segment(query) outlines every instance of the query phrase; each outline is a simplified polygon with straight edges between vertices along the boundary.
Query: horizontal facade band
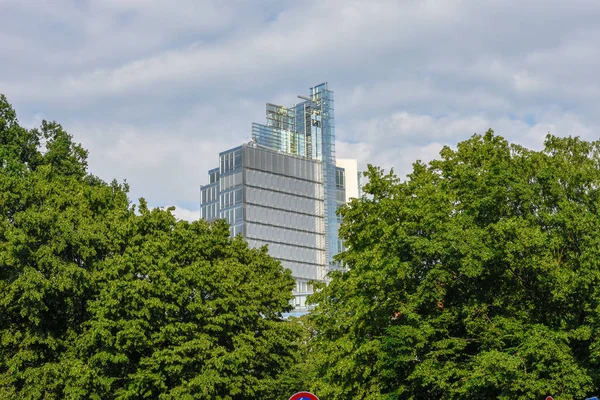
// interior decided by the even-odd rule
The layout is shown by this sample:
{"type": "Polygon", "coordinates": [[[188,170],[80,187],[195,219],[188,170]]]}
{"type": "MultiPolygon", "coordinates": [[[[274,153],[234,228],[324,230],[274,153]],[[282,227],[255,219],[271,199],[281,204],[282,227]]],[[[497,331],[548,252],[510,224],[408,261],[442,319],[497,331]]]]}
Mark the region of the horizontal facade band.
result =
{"type": "MultiPolygon", "coordinates": [[[[292,247],[296,247],[304,249],[312,250],[320,252],[324,252],[324,249],[316,248],[317,247],[312,247],[297,245],[292,245],[289,243],[270,240],[261,239],[249,236],[246,236],[245,239],[250,240],[258,241],[267,244],[271,243],[274,244],[282,245],[292,247]]],[[[294,260],[288,259],[288,260],[285,261],[301,262],[294,260]]],[[[318,265],[320,264],[316,264],[305,262],[302,263],[309,264],[318,265]]],[[[273,257],[279,259],[281,258],[279,257],[273,257]]]]}
{"type": "Polygon", "coordinates": [[[284,177],[299,180],[301,181],[319,185],[323,185],[323,182],[309,179],[301,178],[294,175],[280,173],[274,172],[270,170],[250,167],[245,165],[244,168],[245,169],[253,171],[262,172],[270,174],[284,177]]]}
{"type": "Polygon", "coordinates": [[[314,200],[322,202],[324,201],[324,198],[320,198],[302,195],[298,194],[290,193],[289,191],[285,191],[268,188],[267,188],[263,186],[251,185],[253,184],[244,183],[243,186],[246,187],[263,190],[284,194],[292,196],[299,197],[311,200],[314,200]]]}
{"type": "Polygon", "coordinates": [[[249,202],[245,201],[244,204],[251,205],[256,207],[274,210],[282,211],[292,213],[299,215],[302,215],[316,218],[320,219],[324,219],[324,216],[320,216],[318,215],[300,212],[295,211],[287,209],[269,206],[266,206],[266,205],[249,202]]]}
{"type": "Polygon", "coordinates": [[[325,237],[325,233],[321,231],[321,233],[313,231],[294,228],[278,225],[262,222],[252,220],[248,219],[246,219],[242,222],[265,226],[277,228],[284,229],[297,232],[308,233],[325,237]]]}

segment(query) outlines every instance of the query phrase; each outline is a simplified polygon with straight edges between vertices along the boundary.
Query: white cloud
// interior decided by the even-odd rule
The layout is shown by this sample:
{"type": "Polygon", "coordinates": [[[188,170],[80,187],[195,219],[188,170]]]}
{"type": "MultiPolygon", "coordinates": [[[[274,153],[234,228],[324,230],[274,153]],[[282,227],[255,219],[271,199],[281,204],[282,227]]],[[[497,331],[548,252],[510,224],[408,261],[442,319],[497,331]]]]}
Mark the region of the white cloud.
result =
{"type": "Polygon", "coordinates": [[[394,168],[403,177],[417,158],[429,161],[444,144],[452,145],[491,127],[500,135],[529,147],[541,147],[546,132],[595,139],[600,120],[596,108],[600,98],[597,74],[600,61],[598,18],[600,5],[596,0],[572,0],[567,8],[560,0],[501,1],[451,0],[442,2],[431,0],[309,0],[302,2],[181,0],[175,7],[171,1],[109,0],[81,3],[64,0],[41,2],[2,0],[0,4],[0,87],[14,103],[22,121],[38,124],[39,114],[59,121],[90,150],[90,170],[107,180],[128,178],[134,199],[143,195],[152,205],[177,204],[188,210],[196,209],[199,185],[206,182],[206,171],[217,163],[218,152],[247,141],[252,121],[263,122],[265,102],[291,104],[313,84],[328,80],[336,95],[337,154],[341,157],[358,158],[363,169],[367,162],[394,168]]]}
{"type": "Polygon", "coordinates": [[[90,171],[105,180],[126,180],[130,185],[132,199],[144,197],[154,206],[176,202],[180,205],[199,205],[199,188],[201,184],[206,184],[208,179],[207,170],[218,164],[218,152],[239,145],[238,141],[218,136],[209,141],[205,137],[187,138],[175,125],[171,132],[146,131],[130,126],[118,132],[119,127],[105,127],[93,132],[79,131],[74,140],[82,139],[82,144],[90,150],[89,161],[90,171]],[[114,141],[100,142],[99,137],[104,134],[114,137],[114,141]]]}
{"type": "MultiPolygon", "coordinates": [[[[172,212],[173,215],[178,219],[187,221],[192,222],[200,219],[200,210],[189,210],[179,207],[175,206],[175,208],[172,212]]],[[[164,206],[163,209],[167,209],[171,206],[164,206]]]]}
{"type": "MultiPolygon", "coordinates": [[[[284,78],[284,74],[305,69],[308,59],[327,64],[329,68],[349,67],[355,70],[372,65],[374,61],[398,63],[407,60],[402,56],[404,51],[413,58],[405,65],[414,68],[416,62],[426,61],[421,67],[431,68],[437,65],[440,57],[447,58],[448,42],[457,43],[458,52],[450,54],[453,60],[461,61],[459,68],[464,69],[464,61],[469,62],[472,57],[461,57],[465,52],[477,57],[486,57],[494,48],[486,50],[481,48],[483,39],[493,40],[487,31],[482,39],[467,30],[472,27],[479,28],[479,19],[490,16],[490,8],[481,8],[471,1],[439,1],[402,1],[367,1],[309,1],[284,10],[271,22],[260,27],[253,26],[249,34],[219,37],[216,41],[188,40],[185,45],[166,47],[155,43],[136,59],[127,58],[119,65],[110,64],[63,75],[62,79],[55,81],[52,95],[56,97],[81,98],[110,95],[120,95],[133,91],[144,90],[147,86],[192,85],[199,87],[210,86],[220,79],[233,79],[236,84],[260,85],[265,79],[284,78]],[[252,81],[245,83],[249,75],[253,76],[252,81]]],[[[213,27],[209,21],[246,21],[242,16],[248,9],[242,8],[236,18],[232,16],[233,8],[217,7],[209,3],[199,7],[187,2],[175,8],[163,2],[143,12],[136,8],[137,2],[127,2],[127,7],[118,6],[113,2],[105,2],[103,7],[93,8],[90,12],[98,10],[109,21],[118,21],[122,13],[132,12],[145,22],[137,24],[134,17],[127,26],[139,34],[160,23],[160,31],[169,37],[187,27],[197,34],[206,29],[224,29],[221,25],[213,27]],[[215,14],[219,18],[205,17],[215,14]]],[[[493,60],[491,65],[482,64],[480,73],[488,78],[511,79],[515,76],[514,68],[505,64],[512,59],[493,60]]],[[[129,42],[130,34],[119,27],[123,37],[113,37],[118,54],[135,46],[135,41],[129,42]]],[[[518,14],[500,15],[507,19],[516,17],[520,20],[531,15],[531,9],[521,6],[518,14]]],[[[507,30],[500,19],[493,29],[518,40],[518,33],[507,30]]],[[[545,12],[552,15],[557,12],[555,3],[545,5],[545,12]]],[[[45,95],[36,91],[36,84],[21,89],[45,95]]],[[[514,44],[521,47],[526,39],[514,44]]],[[[476,66],[483,61],[476,59],[476,66]]]]}
{"type": "Polygon", "coordinates": [[[412,171],[412,164],[417,160],[427,162],[439,157],[439,152],[445,144],[454,148],[458,142],[466,140],[474,134],[483,134],[490,128],[510,141],[534,149],[541,149],[546,135],[550,133],[557,136],[579,136],[586,140],[597,140],[595,127],[588,126],[576,116],[570,113],[542,115],[537,123],[531,125],[519,120],[504,118],[490,118],[480,115],[469,116],[453,115],[438,117],[402,112],[398,112],[384,118],[380,117],[354,126],[352,133],[344,132],[345,136],[362,140],[350,142],[339,139],[336,143],[337,154],[341,157],[356,157],[359,161],[359,168],[365,169],[367,163],[376,164],[387,169],[394,168],[397,175],[403,178],[412,171]]]}

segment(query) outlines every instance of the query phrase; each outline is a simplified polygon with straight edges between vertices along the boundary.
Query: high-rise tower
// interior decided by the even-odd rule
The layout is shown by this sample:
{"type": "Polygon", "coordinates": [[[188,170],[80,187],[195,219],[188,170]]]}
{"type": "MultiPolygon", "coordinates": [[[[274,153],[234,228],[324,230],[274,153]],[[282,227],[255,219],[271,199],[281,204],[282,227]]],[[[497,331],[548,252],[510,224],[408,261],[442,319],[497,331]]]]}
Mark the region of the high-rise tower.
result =
{"type": "MultiPolygon", "coordinates": [[[[289,108],[268,103],[266,107],[266,124],[252,123],[252,142],[220,153],[220,166],[209,171],[209,184],[201,187],[201,215],[206,221],[224,217],[231,225],[231,235],[242,234],[252,246],[268,245],[270,254],[281,261],[283,266],[290,269],[296,280],[295,305],[298,310],[305,308],[305,297],[313,291],[308,282],[312,280],[324,280],[328,271],[337,267],[333,257],[343,249],[343,244],[338,238],[339,220],[336,214],[337,208],[346,201],[346,182],[356,183],[357,188],[350,188],[349,192],[358,193],[358,181],[354,178],[346,180],[344,167],[336,165],[335,146],[334,103],[333,92],[323,83],[310,89],[309,96],[298,96],[302,101],[289,108]]],[[[352,174],[356,175],[356,163],[345,161],[347,165],[355,165],[352,174]]]]}

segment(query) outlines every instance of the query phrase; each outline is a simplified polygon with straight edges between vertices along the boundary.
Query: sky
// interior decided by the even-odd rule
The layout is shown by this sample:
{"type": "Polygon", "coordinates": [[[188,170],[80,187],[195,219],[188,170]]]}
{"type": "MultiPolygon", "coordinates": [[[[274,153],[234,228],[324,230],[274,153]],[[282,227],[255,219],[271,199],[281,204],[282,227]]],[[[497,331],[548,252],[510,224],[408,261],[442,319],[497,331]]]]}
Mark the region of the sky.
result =
{"type": "Polygon", "coordinates": [[[16,110],[22,126],[37,127],[42,120],[56,120],[89,151],[89,171],[105,180],[128,181],[132,202],[143,196],[151,206],[176,206],[175,216],[189,221],[199,217],[199,186],[208,182],[207,170],[218,165],[218,153],[250,140],[252,122],[265,122],[265,102],[291,106],[313,86],[326,81],[335,94],[336,151],[339,158],[358,158],[361,170],[369,163],[406,175],[416,160],[428,161],[437,157],[443,145],[452,146],[490,128],[510,141],[535,149],[541,148],[547,133],[598,140],[600,93],[600,1],[594,0],[401,0],[392,1],[314,0],[293,1],[245,0],[0,0],[0,88],[16,110]]]}

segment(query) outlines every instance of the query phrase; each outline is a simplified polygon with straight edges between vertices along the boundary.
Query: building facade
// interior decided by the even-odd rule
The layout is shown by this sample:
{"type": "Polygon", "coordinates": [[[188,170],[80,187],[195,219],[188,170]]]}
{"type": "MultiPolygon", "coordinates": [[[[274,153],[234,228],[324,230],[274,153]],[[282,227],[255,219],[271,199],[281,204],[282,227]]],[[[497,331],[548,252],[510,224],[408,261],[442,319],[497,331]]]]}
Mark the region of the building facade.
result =
{"type": "Polygon", "coordinates": [[[266,106],[266,124],[252,123],[252,141],[219,154],[219,167],[209,170],[209,183],[201,187],[201,217],[209,222],[222,217],[230,223],[232,235],[242,234],[253,247],[267,245],[272,256],[281,261],[283,266],[290,269],[296,281],[294,306],[300,311],[306,309],[305,297],[313,291],[308,281],[314,280],[325,281],[328,270],[339,268],[333,257],[343,250],[343,243],[338,237],[340,218],[335,214],[338,207],[348,201],[350,195],[358,197],[358,173],[355,160],[341,160],[336,164],[335,145],[333,93],[324,83],[310,89],[309,97],[298,96],[302,101],[289,108],[272,104],[266,106]]]}

